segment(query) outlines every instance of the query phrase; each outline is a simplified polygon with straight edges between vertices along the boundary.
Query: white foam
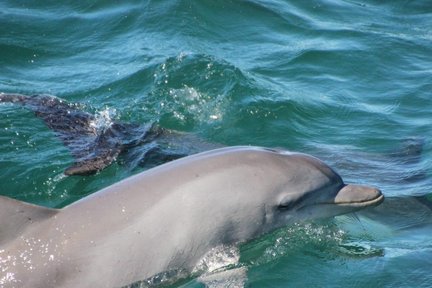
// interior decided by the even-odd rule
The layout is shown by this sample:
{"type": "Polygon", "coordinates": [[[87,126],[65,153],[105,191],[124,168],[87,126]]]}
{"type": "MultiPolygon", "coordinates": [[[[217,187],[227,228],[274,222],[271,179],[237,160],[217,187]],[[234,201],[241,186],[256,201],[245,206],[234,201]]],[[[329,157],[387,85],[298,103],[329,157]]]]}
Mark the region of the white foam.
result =
{"type": "Polygon", "coordinates": [[[99,110],[95,116],[95,120],[90,123],[90,126],[94,128],[98,131],[104,131],[110,127],[113,123],[113,119],[117,113],[116,109],[114,108],[106,107],[104,110],[100,111],[99,110]]]}
{"type": "Polygon", "coordinates": [[[224,268],[228,266],[238,264],[240,257],[239,249],[235,246],[227,246],[224,245],[213,248],[205,254],[203,258],[199,261],[193,270],[193,272],[213,272],[224,268]]]}

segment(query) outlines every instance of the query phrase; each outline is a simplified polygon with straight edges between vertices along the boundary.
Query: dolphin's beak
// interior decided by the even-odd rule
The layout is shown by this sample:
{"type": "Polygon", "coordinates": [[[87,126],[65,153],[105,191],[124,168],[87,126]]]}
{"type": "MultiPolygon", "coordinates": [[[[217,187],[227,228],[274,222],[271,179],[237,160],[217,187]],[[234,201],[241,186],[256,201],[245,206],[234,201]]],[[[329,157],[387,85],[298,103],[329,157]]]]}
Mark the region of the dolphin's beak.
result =
{"type": "Polygon", "coordinates": [[[376,188],[366,186],[349,184],[344,186],[343,188],[339,190],[334,199],[334,204],[341,206],[345,206],[356,207],[361,208],[369,206],[376,206],[384,201],[384,196],[380,190],[376,188]]]}

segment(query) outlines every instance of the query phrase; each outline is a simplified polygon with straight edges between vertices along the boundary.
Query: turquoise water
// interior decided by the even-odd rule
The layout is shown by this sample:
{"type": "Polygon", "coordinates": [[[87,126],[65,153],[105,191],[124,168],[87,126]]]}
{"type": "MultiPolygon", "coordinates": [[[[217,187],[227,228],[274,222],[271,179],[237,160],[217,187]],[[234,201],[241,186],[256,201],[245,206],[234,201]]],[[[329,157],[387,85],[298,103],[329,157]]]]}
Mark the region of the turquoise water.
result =
{"type": "MultiPolygon", "coordinates": [[[[114,119],[143,123],[155,121],[164,127],[195,134],[207,141],[227,145],[258,145],[284,148],[313,154],[334,167],[347,182],[367,183],[379,187],[387,197],[385,204],[375,210],[287,228],[242,246],[240,263],[248,268],[248,285],[256,287],[432,287],[432,212],[431,208],[432,128],[432,4],[428,1],[334,1],[50,1],[7,1],[0,1],[0,92],[41,93],[53,94],[72,102],[82,103],[84,109],[96,114],[107,114],[114,119]],[[412,140],[425,145],[418,157],[407,159],[404,147],[412,140]]],[[[93,177],[64,177],[62,171],[74,162],[68,151],[48,128],[30,112],[18,106],[2,104],[0,108],[0,194],[51,207],[61,207],[141,170],[115,164],[93,177]]],[[[194,278],[173,286],[201,287],[194,278]]]]}

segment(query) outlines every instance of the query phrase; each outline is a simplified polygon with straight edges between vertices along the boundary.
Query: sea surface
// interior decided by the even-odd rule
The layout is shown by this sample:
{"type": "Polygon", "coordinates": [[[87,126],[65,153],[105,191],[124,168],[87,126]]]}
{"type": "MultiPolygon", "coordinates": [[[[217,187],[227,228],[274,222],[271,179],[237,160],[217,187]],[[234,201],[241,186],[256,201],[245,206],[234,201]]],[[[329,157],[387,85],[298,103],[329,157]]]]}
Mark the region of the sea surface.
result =
{"type": "MultiPolygon", "coordinates": [[[[99,0],[77,1],[29,1],[1,0],[0,5],[0,92],[31,94],[52,94],[73,103],[81,103],[83,109],[105,119],[142,123],[156,122],[163,127],[193,134],[209,142],[225,145],[259,145],[309,153],[323,159],[347,181],[378,186],[386,196],[384,204],[371,210],[320,221],[290,226],[240,246],[240,267],[247,267],[247,286],[252,287],[432,287],[432,2],[428,0],[409,1],[337,0],[289,1],[273,0],[251,1],[189,1],[99,0]]],[[[94,176],[63,176],[63,170],[74,162],[71,155],[51,130],[29,110],[10,104],[0,104],[0,194],[44,206],[62,207],[145,168],[130,169],[118,162],[94,176]]],[[[175,283],[171,287],[202,287],[195,277],[175,283]]]]}

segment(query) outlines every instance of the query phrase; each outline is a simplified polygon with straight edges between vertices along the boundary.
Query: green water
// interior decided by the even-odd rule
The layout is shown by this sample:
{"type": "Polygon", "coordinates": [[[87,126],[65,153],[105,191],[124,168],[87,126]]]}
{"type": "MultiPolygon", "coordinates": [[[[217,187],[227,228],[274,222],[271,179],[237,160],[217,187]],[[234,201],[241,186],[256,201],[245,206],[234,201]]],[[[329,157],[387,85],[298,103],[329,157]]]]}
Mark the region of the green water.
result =
{"type": "MultiPolygon", "coordinates": [[[[242,246],[240,263],[248,268],[248,284],[252,287],[432,287],[432,215],[429,202],[412,202],[410,197],[431,194],[432,70],[432,3],[428,1],[318,1],[17,1],[2,0],[0,4],[0,91],[28,94],[41,93],[53,94],[72,102],[82,103],[84,109],[96,114],[107,113],[114,119],[143,123],[155,121],[164,127],[192,133],[208,141],[228,145],[257,145],[277,147],[309,153],[318,156],[337,170],[347,182],[367,183],[379,187],[393,204],[377,208],[375,212],[339,217],[333,220],[287,228],[242,246]],[[425,142],[420,158],[409,162],[389,155],[402,148],[408,138],[425,142]]],[[[60,207],[139,171],[115,164],[95,176],[83,177],[64,177],[61,172],[74,162],[68,151],[48,128],[30,112],[17,106],[1,104],[0,112],[0,194],[42,205],[60,207]]],[[[173,286],[200,287],[195,279],[173,286]]]]}

